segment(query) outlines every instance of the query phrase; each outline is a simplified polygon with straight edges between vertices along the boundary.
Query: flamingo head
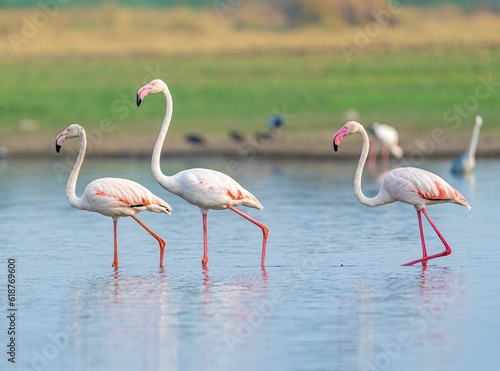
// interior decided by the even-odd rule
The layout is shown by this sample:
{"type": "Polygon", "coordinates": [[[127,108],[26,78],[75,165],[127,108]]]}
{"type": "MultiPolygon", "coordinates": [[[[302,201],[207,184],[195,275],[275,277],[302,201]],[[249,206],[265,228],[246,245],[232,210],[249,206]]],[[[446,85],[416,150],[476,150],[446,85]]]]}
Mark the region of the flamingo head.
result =
{"type": "Polygon", "coordinates": [[[149,83],[144,86],[138,90],[137,94],[136,99],[137,106],[140,106],[141,103],[144,98],[150,93],[156,93],[164,91],[167,89],[166,83],[159,79],[154,79],[149,83]]]}
{"type": "Polygon", "coordinates": [[[478,115],[477,114],[475,121],[476,126],[481,127],[483,123],[483,121],[482,116],[478,115]]]}
{"type": "Polygon", "coordinates": [[[337,132],[334,136],[333,139],[333,147],[335,152],[337,152],[339,144],[342,141],[345,136],[347,136],[360,132],[360,127],[362,127],[360,124],[354,121],[349,121],[339,130],[337,132]]]}
{"type": "Polygon", "coordinates": [[[56,149],[56,151],[58,154],[63,143],[66,139],[71,139],[77,137],[81,137],[82,135],[85,131],[83,127],[77,124],[72,124],[66,129],[57,136],[55,143],[56,149]]]}

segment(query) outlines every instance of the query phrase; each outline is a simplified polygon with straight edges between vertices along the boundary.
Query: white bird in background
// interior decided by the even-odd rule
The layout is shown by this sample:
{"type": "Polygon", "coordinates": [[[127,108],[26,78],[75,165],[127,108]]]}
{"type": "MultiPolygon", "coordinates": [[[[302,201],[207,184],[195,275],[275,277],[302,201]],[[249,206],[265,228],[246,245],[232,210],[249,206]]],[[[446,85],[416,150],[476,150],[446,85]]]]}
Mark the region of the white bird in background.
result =
{"type": "Polygon", "coordinates": [[[357,122],[350,121],[337,131],[333,138],[334,151],[337,152],[340,142],[347,136],[359,133],[363,139],[363,145],[354,180],[354,193],[362,204],[373,207],[392,203],[398,201],[412,205],[416,208],[422,247],[422,258],[403,264],[406,266],[421,263],[426,267],[428,260],[448,255],[453,251],[426,210],[426,206],[441,203],[453,203],[464,206],[470,209],[468,202],[458,191],[437,175],[421,169],[412,167],[405,167],[392,170],[385,175],[380,191],[375,197],[369,198],[364,195],[361,188],[361,181],[363,170],[369,151],[369,138],[363,126],[357,122]],[[428,256],[425,242],[421,212],[426,217],[445,247],[443,252],[428,256]]]}
{"type": "Polygon", "coordinates": [[[166,98],[166,112],[153,152],[151,164],[151,169],[155,178],[163,188],[181,197],[191,204],[199,207],[202,214],[204,247],[204,253],[202,261],[202,265],[206,267],[208,259],[207,214],[210,209],[218,210],[229,209],[235,212],[261,228],[263,235],[263,239],[261,259],[261,265],[264,266],[268,231],[266,226],[235,208],[235,206],[241,205],[262,210],[263,207],[257,198],[226,174],[214,170],[199,168],[184,170],[172,176],[168,176],[162,173],[160,166],[160,158],[163,145],[172,117],[173,103],[171,94],[166,84],[161,80],[155,79],[137,91],[137,107],[149,93],[163,93],[166,98]]]}
{"type": "Polygon", "coordinates": [[[172,209],[169,204],[153,194],[147,189],[141,185],[128,179],[114,178],[101,178],[93,181],[86,186],[81,197],[77,197],[75,192],[78,175],[85,156],[87,142],[84,128],[77,124],[72,124],[56,137],[56,151],[59,152],[64,140],[80,137],[80,147],[79,154],[68,180],[66,191],[66,196],[71,206],[80,209],[99,213],[106,216],[112,217],[114,230],[114,260],[112,266],[117,268],[118,264],[117,225],[118,218],[128,216],[132,217],[158,241],[160,246],[160,267],[164,266],[163,261],[165,242],[147,226],[134,215],[145,210],[153,212],[170,214],[172,209]]]}
{"type": "Polygon", "coordinates": [[[476,164],[475,157],[479,136],[483,120],[481,116],[477,115],[475,120],[475,124],[470,144],[468,150],[455,158],[452,164],[451,171],[453,174],[458,175],[470,174],[475,167],[476,164]]]}
{"type": "Polygon", "coordinates": [[[376,157],[381,146],[383,168],[388,169],[389,167],[389,157],[391,153],[397,160],[401,160],[404,153],[403,149],[398,145],[399,141],[399,135],[397,131],[394,127],[384,124],[374,123],[366,130],[371,134],[374,139],[370,148],[369,163],[371,167],[375,168],[376,157]]]}

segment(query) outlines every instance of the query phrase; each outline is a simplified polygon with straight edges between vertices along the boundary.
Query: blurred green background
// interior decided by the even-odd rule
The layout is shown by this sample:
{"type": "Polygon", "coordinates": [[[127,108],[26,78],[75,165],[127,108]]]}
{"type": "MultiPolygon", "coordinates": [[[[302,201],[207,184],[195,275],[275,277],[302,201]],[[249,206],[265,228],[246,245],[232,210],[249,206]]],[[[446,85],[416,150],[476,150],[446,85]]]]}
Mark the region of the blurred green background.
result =
{"type": "Polygon", "coordinates": [[[233,129],[249,135],[265,127],[269,115],[282,114],[286,119],[287,146],[303,150],[325,141],[348,119],[355,118],[367,126],[375,121],[391,124],[400,130],[402,141],[409,145],[416,136],[425,136],[435,127],[443,128],[459,141],[468,139],[476,114],[481,114],[485,121],[484,131],[495,137],[500,128],[496,117],[500,99],[497,90],[500,85],[500,30],[499,1],[395,1],[375,0],[209,1],[170,1],[166,7],[162,1],[87,1],[81,0],[4,1],[0,2],[1,57],[0,98],[0,146],[9,146],[19,151],[46,148],[39,143],[54,136],[72,122],[97,129],[102,121],[110,121],[118,126],[116,149],[128,145],[128,140],[155,137],[165,110],[163,97],[148,98],[140,108],[135,107],[135,91],[153,78],[161,78],[169,85],[174,101],[174,116],[170,134],[176,139],[190,132],[198,132],[220,144],[233,129]]]}

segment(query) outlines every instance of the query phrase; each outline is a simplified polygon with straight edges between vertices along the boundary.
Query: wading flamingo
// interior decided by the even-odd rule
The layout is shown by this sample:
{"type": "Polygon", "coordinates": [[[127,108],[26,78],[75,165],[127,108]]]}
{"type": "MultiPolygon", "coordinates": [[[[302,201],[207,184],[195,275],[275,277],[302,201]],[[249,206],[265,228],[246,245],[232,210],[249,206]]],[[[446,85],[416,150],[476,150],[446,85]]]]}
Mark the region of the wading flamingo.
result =
{"type": "Polygon", "coordinates": [[[376,157],[381,146],[382,162],[384,169],[389,169],[389,157],[391,153],[398,161],[403,157],[404,151],[398,144],[399,140],[399,135],[397,131],[394,127],[384,124],[374,123],[369,127],[367,129],[368,133],[371,134],[374,139],[370,148],[369,157],[369,163],[371,167],[375,168],[376,157]]]}
{"type": "Polygon", "coordinates": [[[84,128],[77,124],[72,124],[56,137],[56,150],[58,154],[64,140],[80,137],[80,148],[78,157],[69,177],[66,189],[66,196],[71,206],[80,209],[99,213],[106,216],[112,217],[114,232],[114,258],[112,266],[118,267],[117,221],[119,217],[131,216],[159,242],[160,248],[160,267],[163,267],[163,261],[165,242],[134,215],[142,211],[147,211],[170,214],[172,210],[169,204],[153,194],[147,189],[141,185],[128,179],[114,178],[101,178],[93,181],[86,186],[81,197],[77,197],[75,193],[78,175],[85,156],[87,142],[84,128]]]}
{"type": "Polygon", "coordinates": [[[261,228],[263,236],[261,259],[261,265],[264,266],[267,240],[268,236],[268,228],[263,224],[238,210],[234,207],[242,205],[262,210],[263,206],[254,196],[226,174],[213,170],[201,168],[188,169],[171,176],[163,174],[160,167],[160,159],[162,148],[172,117],[173,103],[171,93],[163,80],[155,79],[137,91],[137,107],[149,93],[163,93],[166,98],[166,111],[160,131],[154,147],[151,164],[152,173],[160,185],[168,191],[181,197],[190,203],[200,208],[202,214],[204,251],[202,266],[207,267],[208,257],[207,214],[210,209],[218,210],[229,209],[240,215],[261,228]]]}
{"type": "Polygon", "coordinates": [[[367,158],[369,149],[369,138],[363,126],[357,122],[349,121],[333,136],[333,145],[335,153],[340,143],[345,136],[360,133],[363,139],[363,146],[354,180],[354,193],[362,204],[373,207],[400,201],[414,206],[417,212],[422,248],[422,258],[403,264],[405,266],[421,263],[425,266],[428,260],[451,254],[452,250],[435,224],[430,217],[426,209],[427,205],[450,202],[465,206],[470,209],[468,202],[459,192],[438,176],[430,172],[421,169],[410,167],[405,167],[392,170],[385,175],[382,186],[377,196],[369,198],[364,195],[361,189],[361,181],[363,168],[367,158]],[[425,243],[421,213],[426,217],[445,247],[444,252],[428,256],[425,243]]]}
{"type": "Polygon", "coordinates": [[[476,115],[475,124],[471,140],[469,147],[467,151],[459,155],[452,163],[451,172],[456,175],[470,174],[475,167],[476,163],[475,159],[475,155],[480,132],[483,121],[482,117],[480,115],[476,115]]]}

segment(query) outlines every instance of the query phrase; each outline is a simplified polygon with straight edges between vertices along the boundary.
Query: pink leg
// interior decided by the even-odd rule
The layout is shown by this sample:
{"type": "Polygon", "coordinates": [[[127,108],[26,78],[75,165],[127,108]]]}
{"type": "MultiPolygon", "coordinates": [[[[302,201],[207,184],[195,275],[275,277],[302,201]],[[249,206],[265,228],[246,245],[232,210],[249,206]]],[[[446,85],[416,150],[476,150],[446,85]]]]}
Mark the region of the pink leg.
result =
{"type": "Polygon", "coordinates": [[[208,259],[208,234],[207,219],[207,215],[206,213],[202,213],[203,227],[203,235],[204,249],[204,253],[202,261],[202,266],[206,268],[207,267],[208,259]]]}
{"type": "Polygon", "coordinates": [[[204,277],[203,281],[203,285],[206,287],[210,286],[209,285],[209,281],[210,279],[209,275],[209,271],[208,267],[202,267],[202,272],[204,277]]]}
{"type": "Polygon", "coordinates": [[[375,169],[376,165],[376,159],[378,151],[378,144],[375,142],[377,141],[372,141],[369,153],[369,167],[373,169],[375,169]]]}
{"type": "Polygon", "coordinates": [[[118,267],[118,252],[117,233],[117,219],[113,218],[114,237],[114,259],[112,265],[112,267],[118,267]]]}
{"type": "MultiPolygon", "coordinates": [[[[424,235],[424,233],[421,215],[421,210],[417,210],[417,214],[418,218],[420,235],[421,236],[422,254],[422,258],[424,259],[428,257],[428,253],[427,253],[424,235]]],[[[422,266],[427,266],[428,260],[428,259],[422,261],[422,266]]]]}
{"type": "MultiPolygon", "coordinates": [[[[423,258],[415,260],[411,262],[402,265],[407,266],[412,265],[421,262],[427,262],[428,260],[444,256],[451,254],[452,250],[451,248],[433,221],[425,208],[421,208],[423,209],[416,211],[422,211],[426,217],[445,247],[445,251],[444,252],[428,256],[426,250],[424,251],[425,245],[425,241],[422,246],[424,254],[423,258]]],[[[422,224],[421,219],[419,214],[419,222],[421,230],[421,235],[422,241],[424,240],[422,224]]]]}
{"type": "Polygon", "coordinates": [[[261,266],[265,266],[265,261],[266,247],[268,235],[268,228],[263,224],[254,219],[237,209],[232,206],[228,205],[227,208],[235,212],[253,223],[261,228],[263,233],[263,241],[261,259],[261,266]]]}
{"type": "Polygon", "coordinates": [[[156,234],[139,219],[134,215],[130,216],[137,222],[145,229],[159,242],[160,248],[160,267],[163,267],[163,262],[165,246],[166,245],[164,240],[162,239],[156,234]]]}
{"type": "Polygon", "coordinates": [[[389,157],[390,153],[389,148],[385,147],[383,147],[382,152],[382,157],[383,169],[387,171],[388,170],[390,166],[388,165],[390,164],[389,157]]]}

